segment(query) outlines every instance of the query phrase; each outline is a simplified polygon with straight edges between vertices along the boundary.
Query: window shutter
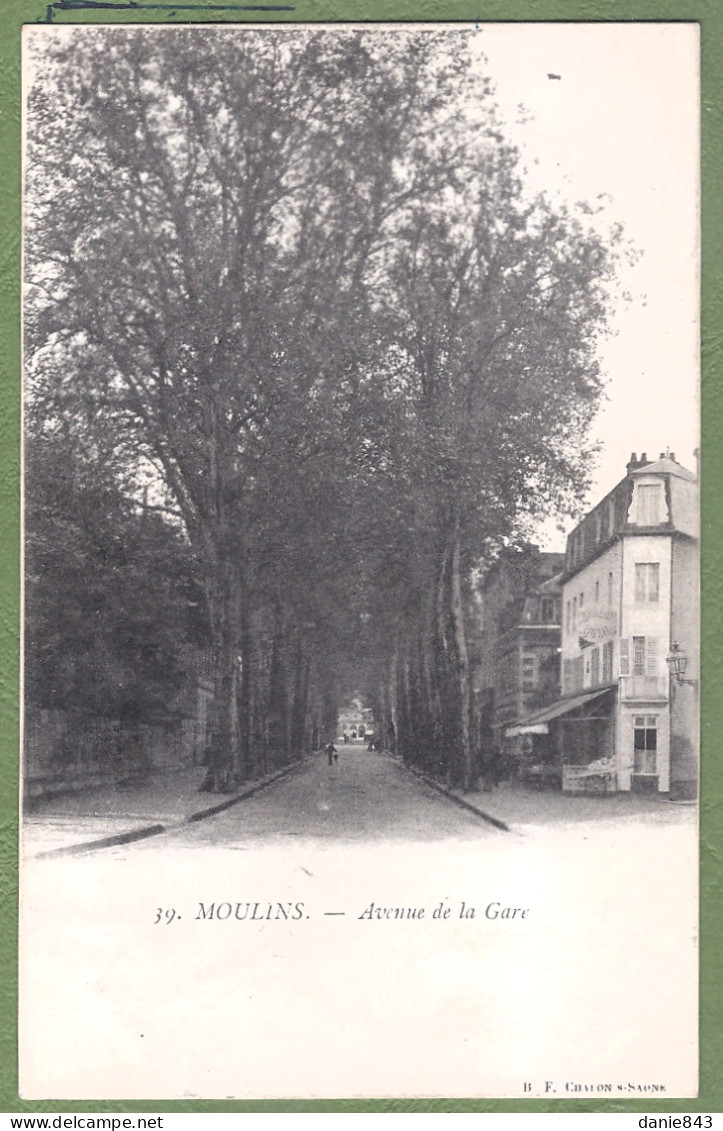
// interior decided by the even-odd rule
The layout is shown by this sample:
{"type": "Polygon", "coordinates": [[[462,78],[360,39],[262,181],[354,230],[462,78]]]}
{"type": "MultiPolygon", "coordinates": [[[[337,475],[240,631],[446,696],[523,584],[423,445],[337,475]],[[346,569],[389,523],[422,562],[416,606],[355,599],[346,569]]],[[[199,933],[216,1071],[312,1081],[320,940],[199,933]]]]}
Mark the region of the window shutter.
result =
{"type": "Polygon", "coordinates": [[[620,641],[620,676],[628,676],[630,672],[629,647],[629,640],[621,638],[620,641]]]}
{"type": "Polygon", "coordinates": [[[646,642],[647,646],[647,675],[655,677],[658,673],[658,640],[655,638],[648,637],[646,642]]]}

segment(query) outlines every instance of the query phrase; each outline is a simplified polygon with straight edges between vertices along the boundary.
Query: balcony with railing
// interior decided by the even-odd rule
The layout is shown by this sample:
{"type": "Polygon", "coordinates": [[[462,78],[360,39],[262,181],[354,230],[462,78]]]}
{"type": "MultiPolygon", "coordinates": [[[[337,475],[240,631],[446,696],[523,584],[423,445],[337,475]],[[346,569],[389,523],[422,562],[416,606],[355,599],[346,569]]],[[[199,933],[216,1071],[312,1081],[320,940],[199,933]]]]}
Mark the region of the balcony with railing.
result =
{"type": "Polygon", "coordinates": [[[661,675],[629,675],[620,677],[620,697],[622,701],[634,702],[667,701],[668,697],[668,673],[661,675]]]}

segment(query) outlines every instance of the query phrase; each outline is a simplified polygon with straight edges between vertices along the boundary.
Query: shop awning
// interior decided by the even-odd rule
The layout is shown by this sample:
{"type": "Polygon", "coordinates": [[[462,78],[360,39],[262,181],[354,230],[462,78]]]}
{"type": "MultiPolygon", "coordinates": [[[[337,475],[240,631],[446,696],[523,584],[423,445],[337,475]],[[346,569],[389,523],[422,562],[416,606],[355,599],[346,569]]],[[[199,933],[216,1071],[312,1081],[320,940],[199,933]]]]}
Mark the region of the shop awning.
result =
{"type": "Polygon", "coordinates": [[[549,730],[547,723],[553,719],[566,715],[584,705],[602,697],[612,690],[617,685],[611,685],[564,699],[556,702],[534,713],[517,723],[509,727],[505,731],[506,737],[515,737],[532,734],[547,734],[549,730]]]}

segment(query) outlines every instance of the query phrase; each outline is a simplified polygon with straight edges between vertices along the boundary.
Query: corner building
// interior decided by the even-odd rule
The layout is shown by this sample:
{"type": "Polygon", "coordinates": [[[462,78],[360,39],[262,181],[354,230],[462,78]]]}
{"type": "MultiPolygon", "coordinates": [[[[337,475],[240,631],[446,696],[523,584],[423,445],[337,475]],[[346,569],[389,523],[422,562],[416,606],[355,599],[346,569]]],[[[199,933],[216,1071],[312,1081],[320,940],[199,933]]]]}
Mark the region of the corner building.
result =
{"type": "Polygon", "coordinates": [[[673,454],[664,452],[656,462],[632,455],[625,477],[580,523],[568,537],[562,585],[561,700],[521,720],[507,733],[551,735],[561,766],[562,788],[571,791],[648,791],[686,798],[696,796],[698,768],[699,562],[698,530],[699,492],[697,477],[676,462],[673,454]],[[686,653],[688,664],[683,684],[670,673],[666,660],[674,642],[686,653]]]}

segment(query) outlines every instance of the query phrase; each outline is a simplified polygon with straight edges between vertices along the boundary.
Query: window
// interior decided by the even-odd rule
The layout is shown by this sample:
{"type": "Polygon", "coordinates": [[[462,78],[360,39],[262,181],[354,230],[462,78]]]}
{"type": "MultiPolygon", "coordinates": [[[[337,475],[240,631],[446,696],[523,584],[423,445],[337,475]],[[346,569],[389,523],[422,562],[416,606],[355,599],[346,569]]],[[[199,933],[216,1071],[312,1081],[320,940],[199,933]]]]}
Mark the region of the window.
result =
{"type": "Polygon", "coordinates": [[[514,686],[514,668],[512,656],[508,654],[501,658],[501,685],[503,691],[511,690],[514,686]]]}
{"type": "Polygon", "coordinates": [[[608,683],[612,682],[613,662],[613,641],[608,641],[603,645],[602,654],[602,683],[608,683]]]}
{"type": "Polygon", "coordinates": [[[576,564],[579,560],[581,556],[581,532],[578,528],[573,535],[572,540],[572,554],[573,564],[576,564]]]}
{"type": "Polygon", "coordinates": [[[593,649],[591,657],[591,686],[597,686],[600,682],[600,649],[597,647],[593,649]]]}
{"type": "Polygon", "coordinates": [[[608,606],[612,606],[613,592],[613,574],[611,570],[608,574],[607,587],[607,600],[608,606]]]}
{"type": "Polygon", "coordinates": [[[657,639],[648,636],[646,643],[646,650],[647,672],[648,676],[656,676],[658,673],[658,658],[657,639]]]}
{"type": "MultiPolygon", "coordinates": [[[[633,676],[654,676],[658,674],[658,643],[657,638],[639,636],[641,637],[633,637],[633,676]]],[[[621,641],[621,675],[629,673],[622,670],[623,656],[623,642],[627,646],[627,641],[621,641]]]]}
{"type": "Polygon", "coordinates": [[[637,508],[637,524],[644,526],[650,526],[660,524],[661,496],[662,484],[638,485],[636,491],[638,497],[637,508]]]}
{"type": "Polygon", "coordinates": [[[546,624],[553,623],[555,618],[554,613],[554,599],[549,597],[543,597],[541,601],[541,621],[546,624]]]}
{"type": "Polygon", "coordinates": [[[579,599],[579,605],[580,609],[582,609],[584,604],[584,593],[581,593],[579,599]]]}
{"type": "Polygon", "coordinates": [[[634,772],[638,774],[655,774],[657,770],[657,716],[634,716],[634,772]]]}
{"type": "Polygon", "coordinates": [[[659,583],[660,567],[659,563],[635,563],[635,602],[657,602],[659,598],[659,583]]]}
{"type": "Polygon", "coordinates": [[[594,587],[594,596],[595,604],[599,604],[599,596],[600,584],[597,580],[594,587]]]}
{"type": "Polygon", "coordinates": [[[572,631],[575,632],[577,628],[577,598],[573,598],[572,607],[572,631]]]}

